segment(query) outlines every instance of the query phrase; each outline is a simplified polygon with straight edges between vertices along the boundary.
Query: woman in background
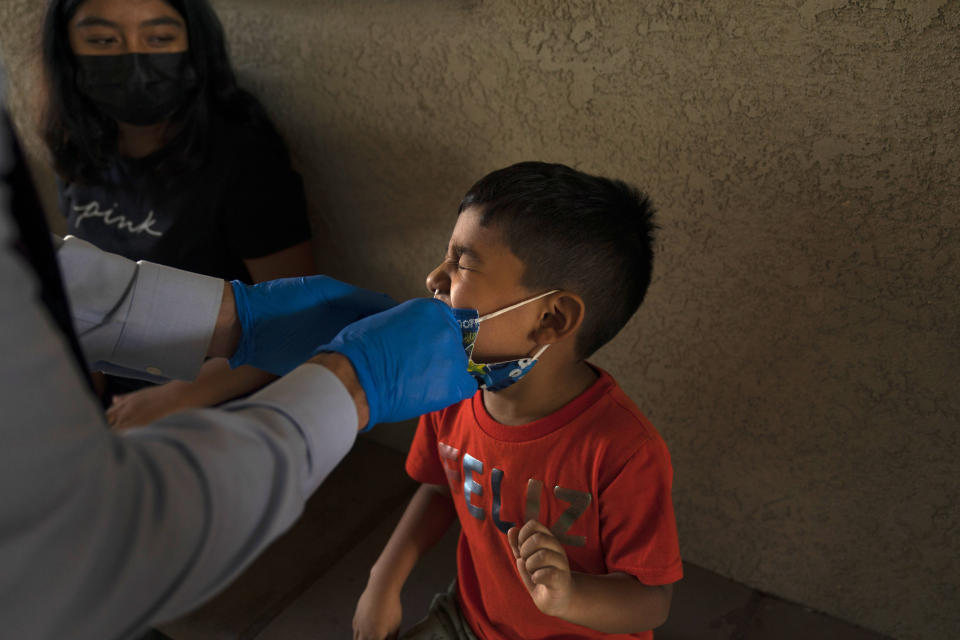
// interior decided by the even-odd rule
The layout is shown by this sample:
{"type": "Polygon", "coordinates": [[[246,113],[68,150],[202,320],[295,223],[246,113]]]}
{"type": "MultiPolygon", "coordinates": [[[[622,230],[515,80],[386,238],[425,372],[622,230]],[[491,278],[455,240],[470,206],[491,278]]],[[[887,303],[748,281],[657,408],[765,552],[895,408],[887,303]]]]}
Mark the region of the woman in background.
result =
{"type": "MultiPolygon", "coordinates": [[[[43,58],[49,84],[49,103],[44,134],[59,177],[60,210],[67,220],[68,232],[113,253],[231,280],[238,279],[248,283],[315,273],[302,180],[293,169],[284,143],[257,100],[238,86],[227,52],[222,26],[206,0],[51,0],[43,31],[43,58]]],[[[231,370],[225,359],[209,360],[194,383],[176,382],[136,390],[124,379],[107,378],[103,392],[109,422],[117,428],[143,424],[183,408],[214,405],[249,392],[271,380],[273,376],[247,366],[231,370]]]]}

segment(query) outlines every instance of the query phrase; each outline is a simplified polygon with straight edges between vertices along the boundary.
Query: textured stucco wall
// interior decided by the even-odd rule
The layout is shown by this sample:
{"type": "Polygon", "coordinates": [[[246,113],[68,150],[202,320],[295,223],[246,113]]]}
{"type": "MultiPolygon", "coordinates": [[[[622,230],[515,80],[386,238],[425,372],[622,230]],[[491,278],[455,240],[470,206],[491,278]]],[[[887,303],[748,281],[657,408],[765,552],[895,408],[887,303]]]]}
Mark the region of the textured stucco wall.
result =
{"type": "MultiPolygon", "coordinates": [[[[322,263],[330,273],[404,297],[423,294],[423,276],[442,254],[459,198],[472,181],[492,169],[523,159],[548,159],[634,181],[650,191],[660,210],[659,254],[649,300],[625,332],[598,356],[653,419],[670,445],[676,468],[675,497],[685,558],[749,584],[900,638],[955,638],[960,625],[958,521],[960,434],[960,3],[956,0],[795,0],[762,4],[724,0],[627,2],[412,0],[217,0],[242,78],[261,96],[287,136],[306,178],[322,263]]],[[[39,13],[36,0],[0,0],[0,42],[22,104],[31,79],[29,52],[39,13]]]]}

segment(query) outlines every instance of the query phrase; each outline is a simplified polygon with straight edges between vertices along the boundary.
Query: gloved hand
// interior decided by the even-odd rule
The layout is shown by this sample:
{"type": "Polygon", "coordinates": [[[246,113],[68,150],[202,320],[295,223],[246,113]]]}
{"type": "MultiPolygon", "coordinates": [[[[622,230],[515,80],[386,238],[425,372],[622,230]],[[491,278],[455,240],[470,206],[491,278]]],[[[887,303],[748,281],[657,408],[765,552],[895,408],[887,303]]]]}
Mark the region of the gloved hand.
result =
{"type": "Polygon", "coordinates": [[[461,330],[449,306],[438,300],[414,298],[387,311],[365,318],[343,329],[331,342],[317,351],[339,352],[349,359],[365,392],[370,415],[365,431],[380,422],[395,422],[443,408],[472,396],[478,390],[478,383],[467,371],[467,358],[463,347],[461,330]]]}
{"type": "Polygon", "coordinates": [[[355,287],[326,276],[309,276],[273,280],[250,286],[238,281],[231,282],[234,294],[237,315],[242,328],[242,336],[235,352],[229,361],[231,366],[250,365],[277,375],[283,375],[308,360],[319,346],[329,341],[342,329],[354,321],[395,306],[395,302],[387,295],[355,287]]]}

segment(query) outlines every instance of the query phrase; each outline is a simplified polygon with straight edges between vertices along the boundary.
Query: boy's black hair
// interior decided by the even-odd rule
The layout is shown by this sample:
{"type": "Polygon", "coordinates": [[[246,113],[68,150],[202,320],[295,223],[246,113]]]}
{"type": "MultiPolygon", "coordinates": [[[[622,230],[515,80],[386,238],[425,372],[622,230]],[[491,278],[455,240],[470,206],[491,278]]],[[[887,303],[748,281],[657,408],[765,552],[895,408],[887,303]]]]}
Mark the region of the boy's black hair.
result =
{"type": "MultiPolygon", "coordinates": [[[[239,87],[231,64],[221,23],[207,0],[163,0],[184,17],[189,44],[188,54],[199,83],[191,99],[171,118],[181,125],[180,133],[168,145],[170,152],[156,169],[162,183],[169,187],[179,179],[186,179],[202,167],[211,150],[214,114],[226,121],[257,129],[270,145],[285,146],[260,104],[252,95],[239,87]]],[[[44,137],[59,175],[68,182],[97,183],[111,160],[117,155],[118,129],[115,121],[102,113],[77,87],[78,65],[70,44],[68,29],[70,21],[84,0],[51,0],[48,5],[43,30],[42,45],[44,68],[49,91],[48,105],[44,125],[44,137]]]]}
{"type": "Polygon", "coordinates": [[[651,279],[653,255],[654,210],[647,195],[624,182],[586,174],[563,165],[538,162],[522,162],[488,174],[471,187],[461,202],[459,212],[474,206],[481,210],[481,225],[497,227],[507,247],[526,265],[521,284],[535,290],[558,288],[578,294],[585,301],[585,316],[576,344],[579,357],[587,358],[617,334],[636,311],[644,297],[651,279]]]}

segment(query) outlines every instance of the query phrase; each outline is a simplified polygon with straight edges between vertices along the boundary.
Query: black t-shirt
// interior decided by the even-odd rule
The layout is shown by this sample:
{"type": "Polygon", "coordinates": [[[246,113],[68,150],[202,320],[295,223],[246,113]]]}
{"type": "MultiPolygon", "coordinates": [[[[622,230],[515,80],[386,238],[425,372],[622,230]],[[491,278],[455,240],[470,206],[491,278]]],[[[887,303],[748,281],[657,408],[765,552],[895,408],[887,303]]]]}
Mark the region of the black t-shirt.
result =
{"type": "Polygon", "coordinates": [[[88,241],[102,249],[136,260],[144,260],[225,279],[251,280],[243,260],[262,257],[310,239],[302,179],[291,167],[288,156],[273,132],[217,122],[214,128],[212,150],[203,166],[196,174],[175,182],[176,187],[167,187],[156,169],[170,151],[166,148],[140,159],[118,158],[109,165],[98,184],[60,184],[60,208],[67,219],[68,233],[88,241]]]}

